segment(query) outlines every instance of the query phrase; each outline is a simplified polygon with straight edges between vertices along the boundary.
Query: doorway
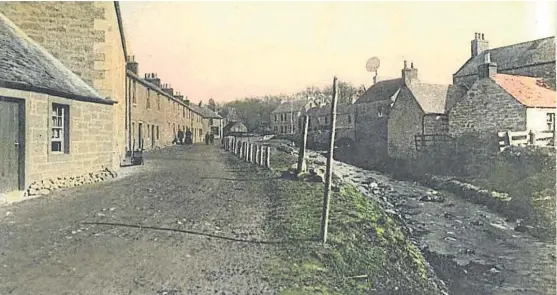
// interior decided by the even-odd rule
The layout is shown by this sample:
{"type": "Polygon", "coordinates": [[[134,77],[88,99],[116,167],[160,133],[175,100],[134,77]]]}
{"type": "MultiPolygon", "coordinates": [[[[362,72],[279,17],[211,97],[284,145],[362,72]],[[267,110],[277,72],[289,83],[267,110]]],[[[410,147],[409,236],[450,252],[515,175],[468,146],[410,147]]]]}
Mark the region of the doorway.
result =
{"type": "Polygon", "coordinates": [[[156,144],[155,129],[155,125],[151,125],[151,149],[154,149],[156,144]]]}
{"type": "Polygon", "coordinates": [[[139,150],[142,150],[143,148],[143,123],[138,123],[138,146],[139,150]]]}
{"type": "Polygon", "coordinates": [[[24,186],[24,142],[25,126],[24,103],[18,100],[0,97],[0,188],[0,193],[4,193],[17,190],[22,190],[24,186]]]}

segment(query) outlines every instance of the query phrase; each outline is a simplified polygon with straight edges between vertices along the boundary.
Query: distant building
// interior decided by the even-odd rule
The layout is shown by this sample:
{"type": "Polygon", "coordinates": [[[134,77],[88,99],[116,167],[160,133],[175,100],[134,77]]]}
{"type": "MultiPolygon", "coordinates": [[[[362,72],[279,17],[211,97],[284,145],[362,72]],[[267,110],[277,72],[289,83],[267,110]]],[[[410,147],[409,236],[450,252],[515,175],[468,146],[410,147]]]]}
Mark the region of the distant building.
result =
{"type": "Polygon", "coordinates": [[[203,130],[204,134],[208,132],[213,134],[217,138],[221,138],[223,135],[224,121],[223,117],[204,106],[190,105],[197,113],[200,113],[203,119],[203,130]]]}
{"type": "Polygon", "coordinates": [[[415,138],[424,135],[448,135],[449,127],[447,112],[452,106],[459,99],[464,95],[465,89],[459,86],[438,84],[423,83],[418,80],[417,69],[412,66],[408,69],[405,62],[405,66],[402,72],[402,79],[403,83],[390,112],[388,122],[388,153],[390,157],[397,158],[414,158],[417,154],[416,144],[421,138],[415,138]]]}
{"type": "Polygon", "coordinates": [[[271,122],[270,126],[272,130],[275,134],[294,134],[299,131],[302,124],[302,120],[301,115],[311,108],[316,106],[316,103],[314,101],[305,99],[306,100],[286,101],[281,103],[276,109],[272,111],[270,121],[271,122]]]}
{"type": "Polygon", "coordinates": [[[367,89],[354,104],[355,110],[355,141],[356,153],[360,159],[358,164],[367,165],[371,165],[379,161],[386,159],[388,152],[387,144],[388,140],[387,123],[391,107],[395,100],[403,83],[402,77],[394,79],[374,79],[374,84],[367,89]]]}
{"type": "Polygon", "coordinates": [[[235,135],[239,135],[246,134],[248,131],[247,127],[241,122],[237,121],[235,122],[230,122],[223,128],[223,132],[224,136],[235,135]]]}
{"type": "Polygon", "coordinates": [[[108,168],[118,167],[119,161],[113,157],[115,134],[113,115],[115,101],[106,98],[86,83],[41,46],[31,39],[4,15],[0,13],[0,92],[0,194],[15,191],[26,191],[31,194],[36,194],[62,187],[69,187],[85,181],[87,177],[108,168]]]}

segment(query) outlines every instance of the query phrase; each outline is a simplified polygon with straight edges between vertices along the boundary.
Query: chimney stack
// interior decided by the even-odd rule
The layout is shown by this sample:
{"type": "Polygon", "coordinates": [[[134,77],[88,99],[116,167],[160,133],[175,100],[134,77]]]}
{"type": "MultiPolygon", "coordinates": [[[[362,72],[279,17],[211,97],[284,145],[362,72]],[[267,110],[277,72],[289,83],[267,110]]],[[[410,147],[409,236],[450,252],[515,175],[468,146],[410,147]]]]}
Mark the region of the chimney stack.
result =
{"type": "Polygon", "coordinates": [[[145,76],[145,80],[148,82],[153,84],[158,87],[161,87],[161,81],[158,77],[156,73],[146,73],[145,76]]]}
{"type": "Polygon", "coordinates": [[[174,96],[174,89],[170,86],[172,85],[167,84],[163,84],[165,85],[162,85],[161,90],[166,93],[172,96],[174,96]]]}
{"type": "Polygon", "coordinates": [[[496,63],[491,62],[490,53],[489,51],[484,54],[484,63],[479,65],[478,68],[478,77],[481,79],[485,78],[489,78],[494,79],[494,78],[497,73],[497,67],[498,67],[496,63]]]}
{"type": "Polygon", "coordinates": [[[471,42],[471,57],[473,57],[477,56],[483,52],[487,50],[489,50],[489,42],[485,40],[485,37],[483,33],[475,33],[475,37],[474,38],[471,42]]]}
{"type": "Polygon", "coordinates": [[[180,92],[176,92],[174,96],[175,98],[181,101],[184,101],[184,97],[180,92]]]}
{"type": "Polygon", "coordinates": [[[137,75],[138,73],[138,63],[135,61],[135,57],[133,56],[128,56],[128,61],[126,65],[126,69],[132,72],[137,75]]]}
{"type": "Polygon", "coordinates": [[[404,67],[402,70],[402,78],[403,80],[405,85],[410,85],[410,84],[418,81],[418,71],[414,66],[412,61],[411,64],[411,68],[407,68],[407,62],[405,59],[404,63],[404,67]]]}

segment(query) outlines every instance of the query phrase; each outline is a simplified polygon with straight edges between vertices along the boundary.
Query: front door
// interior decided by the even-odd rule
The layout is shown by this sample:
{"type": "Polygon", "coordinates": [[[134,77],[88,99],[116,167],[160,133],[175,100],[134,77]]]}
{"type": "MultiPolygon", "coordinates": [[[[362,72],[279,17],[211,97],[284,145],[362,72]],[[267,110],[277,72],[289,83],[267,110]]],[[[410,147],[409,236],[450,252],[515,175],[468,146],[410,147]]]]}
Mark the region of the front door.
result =
{"type": "Polygon", "coordinates": [[[143,148],[143,123],[139,123],[138,126],[138,144],[139,150],[142,150],[143,148]]]}
{"type": "Polygon", "coordinates": [[[0,98],[0,193],[3,193],[20,189],[20,185],[22,178],[22,167],[20,163],[21,151],[20,149],[24,146],[20,136],[21,132],[20,128],[25,126],[21,123],[25,122],[20,117],[20,111],[18,102],[0,98]]]}
{"type": "Polygon", "coordinates": [[[155,139],[156,141],[155,134],[155,125],[151,125],[151,135],[152,147],[150,148],[154,149],[155,147],[155,139]]]}

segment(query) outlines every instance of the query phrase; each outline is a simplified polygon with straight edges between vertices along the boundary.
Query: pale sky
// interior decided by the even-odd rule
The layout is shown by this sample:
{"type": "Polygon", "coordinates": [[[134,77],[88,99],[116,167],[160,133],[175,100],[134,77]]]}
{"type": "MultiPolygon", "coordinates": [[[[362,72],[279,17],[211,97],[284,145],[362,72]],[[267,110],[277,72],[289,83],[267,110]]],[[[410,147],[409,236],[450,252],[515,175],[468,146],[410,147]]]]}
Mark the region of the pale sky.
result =
{"type": "Polygon", "coordinates": [[[470,56],[470,42],[476,32],[484,33],[492,48],[555,35],[557,8],[556,1],[481,2],[275,2],[120,2],[128,47],[139,63],[140,76],[147,72],[156,72],[163,83],[168,83],[194,102],[207,102],[211,97],[218,101],[228,101],[243,97],[282,93],[291,94],[311,85],[321,87],[331,84],[334,76],[357,85],[371,85],[373,74],[366,71],[365,64],[369,58],[375,56],[380,59],[379,77],[399,77],[404,60],[413,61],[421,81],[433,83],[451,83],[453,74],[470,56]]]}

